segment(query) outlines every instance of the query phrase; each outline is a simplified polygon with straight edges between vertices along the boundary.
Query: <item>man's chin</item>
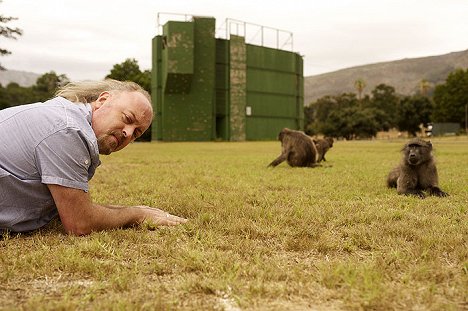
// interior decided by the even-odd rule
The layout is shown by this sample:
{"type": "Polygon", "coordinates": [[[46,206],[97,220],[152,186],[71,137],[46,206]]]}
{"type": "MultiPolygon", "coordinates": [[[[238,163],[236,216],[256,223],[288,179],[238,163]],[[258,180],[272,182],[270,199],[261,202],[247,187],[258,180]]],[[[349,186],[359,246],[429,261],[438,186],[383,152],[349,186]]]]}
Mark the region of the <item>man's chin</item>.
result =
{"type": "Polygon", "coordinates": [[[98,145],[99,153],[100,154],[104,155],[108,155],[112,153],[113,150],[107,146],[102,146],[98,145]]]}
{"type": "Polygon", "coordinates": [[[98,139],[98,144],[99,154],[108,155],[115,151],[115,147],[113,145],[109,144],[108,144],[104,141],[100,142],[98,139]]]}
{"type": "Polygon", "coordinates": [[[99,154],[104,155],[108,155],[112,153],[112,151],[108,150],[99,150],[99,154]]]}

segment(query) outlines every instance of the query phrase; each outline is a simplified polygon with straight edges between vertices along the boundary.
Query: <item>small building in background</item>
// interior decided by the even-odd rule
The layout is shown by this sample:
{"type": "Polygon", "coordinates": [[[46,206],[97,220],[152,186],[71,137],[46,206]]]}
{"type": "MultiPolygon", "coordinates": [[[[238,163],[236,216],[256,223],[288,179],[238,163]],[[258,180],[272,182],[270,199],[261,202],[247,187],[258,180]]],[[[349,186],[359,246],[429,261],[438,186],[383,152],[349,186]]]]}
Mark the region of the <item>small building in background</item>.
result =
{"type": "Polygon", "coordinates": [[[431,136],[445,136],[458,135],[460,131],[460,124],[458,123],[433,123],[432,126],[431,132],[431,136]]]}
{"type": "Polygon", "coordinates": [[[158,13],[158,28],[161,33],[152,39],[152,102],[155,113],[151,132],[152,140],[171,141],[206,141],[217,140],[234,141],[257,140],[275,140],[281,128],[303,129],[303,59],[301,55],[292,51],[293,42],[292,33],[263,26],[227,19],[222,29],[226,38],[219,38],[216,34],[215,18],[184,15],[184,21],[170,21],[160,24],[160,15],[168,13],[158,13]],[[266,41],[273,42],[273,46],[267,46],[266,41]],[[290,46],[289,50],[282,49],[290,46]]]}

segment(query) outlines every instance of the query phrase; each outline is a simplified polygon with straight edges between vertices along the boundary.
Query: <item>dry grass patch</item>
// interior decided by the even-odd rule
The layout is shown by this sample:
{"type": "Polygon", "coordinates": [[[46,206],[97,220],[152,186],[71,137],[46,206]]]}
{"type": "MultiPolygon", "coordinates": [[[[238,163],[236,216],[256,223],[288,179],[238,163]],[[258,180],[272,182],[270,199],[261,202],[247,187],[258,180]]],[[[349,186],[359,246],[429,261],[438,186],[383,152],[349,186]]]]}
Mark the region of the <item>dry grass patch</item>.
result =
{"type": "Polygon", "coordinates": [[[396,309],[459,310],[467,307],[468,269],[468,186],[467,160],[468,138],[434,139],[442,190],[449,192],[450,197],[421,199],[397,195],[394,190],[385,188],[385,175],[400,159],[399,151],[405,141],[381,141],[337,142],[327,155],[328,162],[316,169],[291,168],[283,164],[273,169],[265,167],[281,150],[278,142],[213,143],[137,143],[114,155],[105,158],[90,184],[94,201],[127,205],[147,204],[190,218],[190,222],[183,226],[150,230],[144,226],[129,229],[95,233],[85,237],[64,236],[58,221],[41,230],[27,235],[4,235],[0,241],[0,305],[2,309],[77,310],[349,310],[392,310],[396,309]]]}

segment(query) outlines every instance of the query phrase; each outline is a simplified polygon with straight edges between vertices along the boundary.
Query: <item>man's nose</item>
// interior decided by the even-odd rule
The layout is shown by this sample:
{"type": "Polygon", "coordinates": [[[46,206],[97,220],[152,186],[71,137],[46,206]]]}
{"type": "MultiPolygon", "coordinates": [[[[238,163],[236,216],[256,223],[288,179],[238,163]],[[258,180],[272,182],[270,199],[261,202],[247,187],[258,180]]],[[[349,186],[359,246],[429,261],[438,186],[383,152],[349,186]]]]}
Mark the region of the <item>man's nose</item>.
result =
{"type": "Polygon", "coordinates": [[[125,138],[130,137],[133,135],[134,129],[133,127],[125,127],[123,130],[123,135],[125,138]]]}

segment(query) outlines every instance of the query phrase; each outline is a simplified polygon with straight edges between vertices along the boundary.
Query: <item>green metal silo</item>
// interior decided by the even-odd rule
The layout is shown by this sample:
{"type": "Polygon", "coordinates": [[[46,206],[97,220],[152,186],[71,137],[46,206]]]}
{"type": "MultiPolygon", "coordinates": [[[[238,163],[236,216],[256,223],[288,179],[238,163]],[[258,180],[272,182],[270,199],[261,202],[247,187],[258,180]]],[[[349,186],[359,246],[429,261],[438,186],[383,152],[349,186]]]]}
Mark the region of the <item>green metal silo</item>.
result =
{"type": "Polygon", "coordinates": [[[247,45],[247,96],[246,109],[250,111],[250,115],[246,115],[246,131],[248,140],[257,140],[274,139],[282,128],[287,127],[293,129],[303,129],[303,82],[302,59],[298,54],[286,51],[259,46],[247,45]]]}
{"type": "Polygon", "coordinates": [[[152,93],[155,116],[152,128],[152,139],[168,141],[204,141],[218,139],[230,141],[259,140],[273,140],[284,126],[293,129],[303,129],[303,59],[298,53],[245,43],[245,37],[231,34],[228,39],[215,39],[215,18],[194,17],[191,21],[178,22],[170,21],[163,26],[163,34],[155,37],[153,43],[152,93]]]}
{"type": "Polygon", "coordinates": [[[169,141],[207,141],[213,139],[215,122],[214,114],[215,66],[215,41],[214,34],[215,20],[211,18],[194,18],[193,22],[185,22],[169,21],[164,26],[162,36],[156,36],[153,40],[153,59],[152,82],[153,105],[155,109],[155,118],[153,126],[153,139],[169,141]]]}

